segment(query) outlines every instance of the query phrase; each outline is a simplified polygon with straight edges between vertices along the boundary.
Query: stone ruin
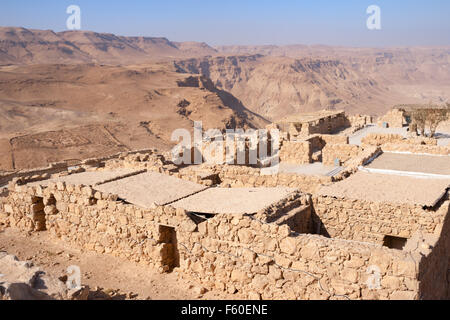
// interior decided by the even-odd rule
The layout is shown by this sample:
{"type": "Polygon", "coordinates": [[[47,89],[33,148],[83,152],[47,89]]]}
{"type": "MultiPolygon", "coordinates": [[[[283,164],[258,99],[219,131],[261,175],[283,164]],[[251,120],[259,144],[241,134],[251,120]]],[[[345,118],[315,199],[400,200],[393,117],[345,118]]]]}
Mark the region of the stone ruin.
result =
{"type": "Polygon", "coordinates": [[[269,175],[263,174],[263,168],[223,164],[187,166],[171,163],[168,154],[161,154],[154,150],[142,150],[100,159],[87,160],[77,166],[64,169],[57,166],[9,175],[8,187],[0,198],[0,224],[30,232],[47,232],[57,239],[86,250],[121,257],[147,265],[160,272],[178,272],[180,276],[200,283],[209,290],[220,290],[249,299],[449,299],[450,267],[449,180],[445,177],[425,179],[385,175],[363,172],[367,165],[381,154],[399,146],[412,153],[421,154],[417,146],[430,148],[430,155],[440,147],[434,145],[378,143],[356,146],[348,144],[348,136],[315,134],[300,141],[285,141],[281,150],[281,161],[307,162],[319,149],[321,160],[327,162],[339,157],[344,165],[344,169],[334,176],[306,175],[280,172],[269,175]],[[427,193],[415,191],[405,192],[411,184],[422,184],[427,193]],[[299,152],[300,145],[308,151],[299,152]]]}

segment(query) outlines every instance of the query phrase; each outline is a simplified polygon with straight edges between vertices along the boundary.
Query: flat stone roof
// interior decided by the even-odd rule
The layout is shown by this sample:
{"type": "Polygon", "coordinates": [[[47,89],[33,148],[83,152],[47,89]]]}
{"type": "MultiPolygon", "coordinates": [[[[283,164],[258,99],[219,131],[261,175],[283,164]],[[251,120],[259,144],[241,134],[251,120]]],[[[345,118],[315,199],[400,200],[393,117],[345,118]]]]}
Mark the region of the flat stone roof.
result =
{"type": "Polygon", "coordinates": [[[171,204],[176,208],[182,208],[191,212],[209,214],[234,214],[238,215],[247,214],[254,214],[265,208],[286,198],[291,194],[296,191],[296,189],[281,187],[275,188],[211,188],[171,204]]]}
{"type": "Polygon", "coordinates": [[[159,205],[165,205],[193,194],[206,189],[206,186],[201,185],[167,175],[153,172],[148,172],[136,175],[104,184],[95,187],[96,190],[103,192],[117,195],[122,199],[130,203],[145,208],[151,208],[154,204],[159,205]]]}
{"type": "Polygon", "coordinates": [[[36,182],[31,183],[27,184],[31,186],[36,185],[47,186],[51,183],[64,182],[70,185],[78,185],[93,186],[124,177],[137,174],[141,172],[134,169],[117,169],[113,170],[88,171],[81,173],[73,174],[36,182]]]}
{"type": "Polygon", "coordinates": [[[450,156],[417,155],[416,154],[388,153],[384,153],[365,167],[373,169],[383,169],[401,171],[445,175],[450,175],[450,156]]]}
{"type": "Polygon", "coordinates": [[[327,186],[322,187],[319,191],[319,195],[332,197],[362,200],[366,200],[372,202],[380,202],[400,204],[409,204],[425,206],[434,206],[444,195],[446,190],[450,185],[450,179],[430,179],[371,173],[359,172],[346,179],[337,183],[327,186]]]}

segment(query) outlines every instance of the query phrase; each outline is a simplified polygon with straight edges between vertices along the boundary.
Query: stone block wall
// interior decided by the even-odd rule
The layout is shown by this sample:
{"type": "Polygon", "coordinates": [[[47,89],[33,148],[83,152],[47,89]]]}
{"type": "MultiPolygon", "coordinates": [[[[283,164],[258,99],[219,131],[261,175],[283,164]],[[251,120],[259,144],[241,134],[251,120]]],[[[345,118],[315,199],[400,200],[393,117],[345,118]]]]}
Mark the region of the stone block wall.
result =
{"type": "Polygon", "coordinates": [[[340,240],[328,239],[319,236],[300,234],[292,234],[287,226],[279,226],[272,224],[266,224],[250,217],[233,217],[220,215],[199,225],[198,231],[185,238],[183,234],[179,239],[184,245],[180,249],[181,275],[188,278],[195,276],[209,289],[225,290],[230,293],[238,293],[249,299],[379,299],[417,299],[418,284],[416,263],[404,252],[380,247],[376,245],[340,240]],[[375,267],[380,273],[378,290],[371,290],[368,286],[372,276],[370,272],[375,267]]]}
{"type": "Polygon", "coordinates": [[[424,145],[404,144],[388,143],[381,146],[384,152],[406,152],[420,154],[446,155],[450,155],[450,146],[442,146],[424,145]]]}
{"type": "Polygon", "coordinates": [[[385,144],[416,145],[422,145],[437,146],[437,140],[433,138],[420,137],[410,138],[405,138],[401,135],[397,134],[387,134],[371,133],[362,139],[362,144],[364,145],[381,146],[385,144]]]}
{"type": "Polygon", "coordinates": [[[310,142],[306,141],[290,142],[292,141],[283,141],[280,151],[280,161],[291,164],[299,164],[299,165],[312,163],[312,147],[310,142]]]}
{"type": "Polygon", "coordinates": [[[68,165],[64,162],[59,163],[51,163],[48,167],[44,168],[40,168],[27,170],[22,170],[15,172],[4,173],[0,173],[0,186],[6,185],[15,178],[17,179],[22,178],[29,181],[34,180],[42,180],[48,178],[52,174],[63,172],[68,170],[68,165]]]}
{"type": "Polygon", "coordinates": [[[383,244],[384,236],[392,236],[410,239],[415,232],[420,231],[431,234],[438,234],[447,214],[449,203],[444,203],[439,210],[424,209],[420,206],[410,205],[406,204],[400,205],[385,203],[375,203],[367,201],[336,198],[321,196],[313,196],[313,207],[319,223],[322,227],[321,234],[328,235],[333,238],[338,238],[383,244]]]}
{"type": "Polygon", "coordinates": [[[378,126],[381,127],[383,126],[383,123],[387,123],[390,128],[402,128],[405,123],[406,125],[406,123],[403,110],[395,109],[394,109],[390,111],[385,115],[378,120],[378,126]]]}
{"type": "Polygon", "coordinates": [[[349,121],[344,112],[329,116],[307,124],[303,124],[302,129],[302,134],[309,134],[307,135],[316,134],[330,134],[332,133],[350,126],[349,121]]]}
{"type": "Polygon", "coordinates": [[[362,144],[365,145],[380,146],[387,143],[401,143],[401,141],[405,139],[402,135],[396,134],[388,134],[373,133],[369,134],[365,137],[361,139],[362,144]]]}
{"type": "MultiPolygon", "coordinates": [[[[37,230],[32,214],[34,205],[38,204],[45,214],[45,228],[54,236],[72,245],[101,253],[119,256],[138,262],[148,264],[162,272],[169,271],[174,268],[184,277],[201,282],[206,288],[222,290],[252,299],[418,299],[420,287],[427,287],[426,283],[419,282],[419,259],[407,252],[385,248],[378,244],[356,242],[294,232],[287,222],[290,213],[298,209],[302,218],[308,218],[310,197],[294,194],[279,204],[267,208],[253,216],[220,215],[196,224],[184,210],[162,207],[146,210],[117,201],[117,196],[99,193],[89,187],[65,185],[59,182],[46,188],[23,186],[15,186],[1,203],[0,212],[7,212],[0,219],[7,220],[11,226],[25,230],[37,230]],[[373,278],[373,270],[380,271],[379,278],[373,278]],[[374,281],[380,286],[375,289],[368,286],[374,281]]],[[[362,203],[343,201],[342,207],[338,206],[338,199],[313,199],[317,215],[324,221],[332,216],[328,211],[316,210],[320,205],[339,209],[345,216],[339,214],[332,219],[345,226],[359,217],[359,222],[367,233],[366,227],[375,223],[365,224],[366,219],[381,220],[380,224],[384,224],[398,216],[404,225],[406,214],[411,224],[417,220],[422,222],[421,230],[439,233],[439,224],[444,213],[419,212],[417,208],[394,208],[376,207],[362,203]],[[404,209],[408,212],[397,212],[404,209]]],[[[438,259],[430,256],[429,265],[434,265],[438,259]]],[[[435,281],[424,275],[422,282],[435,281]]],[[[347,238],[361,239],[356,233],[347,238]]],[[[304,219],[304,227],[307,232],[308,219],[304,219]]],[[[340,236],[345,236],[345,230],[341,230],[340,236]]]]}
{"type": "Polygon", "coordinates": [[[335,159],[339,159],[341,164],[345,164],[349,160],[358,156],[361,151],[360,147],[355,145],[343,144],[327,144],[322,151],[322,161],[324,165],[328,165],[333,166],[335,163],[335,159]]]}
{"type": "Polygon", "coordinates": [[[450,207],[449,209],[440,234],[433,237],[421,234],[420,232],[418,241],[414,244],[413,248],[417,248],[421,257],[419,265],[419,279],[420,283],[419,292],[419,298],[427,300],[450,299],[450,207]]]}
{"type": "Polygon", "coordinates": [[[333,178],[325,176],[313,176],[289,174],[280,173],[271,175],[264,175],[261,173],[261,169],[252,168],[240,166],[223,166],[216,169],[222,182],[220,186],[225,187],[239,188],[246,187],[269,187],[284,186],[299,189],[303,192],[308,193],[314,193],[319,186],[332,183],[333,178]]]}
{"type": "Polygon", "coordinates": [[[174,244],[167,236],[167,228],[176,228],[188,232],[194,231],[197,227],[184,210],[177,210],[171,207],[160,207],[150,210],[144,210],[133,205],[117,202],[117,196],[104,194],[97,192],[90,187],[66,185],[62,183],[52,184],[47,188],[23,186],[16,186],[10,193],[2,209],[7,214],[2,217],[7,225],[26,231],[42,231],[47,230],[54,236],[75,246],[100,253],[105,253],[126,258],[138,262],[150,264],[161,271],[166,271],[173,267],[174,244]]]}

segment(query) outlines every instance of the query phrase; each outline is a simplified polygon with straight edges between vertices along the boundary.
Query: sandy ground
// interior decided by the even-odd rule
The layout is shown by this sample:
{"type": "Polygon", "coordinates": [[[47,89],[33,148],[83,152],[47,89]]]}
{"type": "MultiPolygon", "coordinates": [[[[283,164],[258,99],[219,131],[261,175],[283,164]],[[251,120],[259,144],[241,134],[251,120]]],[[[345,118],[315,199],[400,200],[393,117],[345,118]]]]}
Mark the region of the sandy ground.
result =
{"type": "Polygon", "coordinates": [[[256,213],[261,210],[270,205],[278,202],[285,198],[296,190],[288,188],[281,187],[277,188],[211,188],[176,202],[171,205],[177,208],[182,208],[191,212],[214,214],[226,213],[231,214],[246,214],[256,213]]]}
{"type": "Polygon", "coordinates": [[[153,204],[164,205],[175,201],[205,189],[208,187],[159,173],[148,172],[108,183],[96,187],[98,191],[117,195],[130,203],[146,208],[151,208],[153,204]]]}
{"type": "Polygon", "coordinates": [[[368,168],[377,169],[382,169],[402,171],[426,173],[435,174],[450,175],[450,156],[432,156],[408,154],[384,153],[367,166],[368,168]]]}
{"type": "Polygon", "coordinates": [[[329,196],[340,198],[356,199],[376,202],[407,203],[428,206],[432,206],[443,194],[450,185],[450,179],[446,180],[442,179],[426,179],[407,177],[392,175],[359,172],[342,181],[329,186],[324,186],[319,190],[319,194],[329,196]]]}
{"type": "Polygon", "coordinates": [[[113,299],[162,300],[195,300],[200,299],[204,300],[221,299],[239,299],[239,297],[228,295],[222,292],[208,292],[200,295],[198,283],[181,280],[176,272],[169,274],[159,274],[151,270],[148,266],[134,263],[120,258],[77,250],[66,245],[62,242],[49,237],[48,233],[35,233],[31,235],[24,234],[16,230],[9,228],[5,230],[0,226],[0,251],[5,251],[18,257],[20,261],[31,261],[51,275],[57,277],[67,275],[67,267],[74,265],[79,266],[82,273],[82,285],[88,285],[92,291],[96,291],[109,293],[115,291],[119,292],[113,299]]]}

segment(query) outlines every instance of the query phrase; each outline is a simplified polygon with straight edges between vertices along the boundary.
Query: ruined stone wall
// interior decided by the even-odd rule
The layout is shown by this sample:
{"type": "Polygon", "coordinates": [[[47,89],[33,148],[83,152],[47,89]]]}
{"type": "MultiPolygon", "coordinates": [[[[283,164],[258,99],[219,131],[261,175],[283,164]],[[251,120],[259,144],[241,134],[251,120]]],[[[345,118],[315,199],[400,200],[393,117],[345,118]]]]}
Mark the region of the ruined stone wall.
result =
{"type": "Polygon", "coordinates": [[[344,112],[331,116],[325,117],[316,121],[308,123],[308,125],[303,124],[302,129],[302,133],[308,133],[309,135],[314,134],[330,134],[345,128],[349,126],[350,124],[344,112]]]}
{"type": "Polygon", "coordinates": [[[379,244],[383,244],[383,239],[386,235],[404,238],[410,238],[415,232],[420,231],[432,234],[439,232],[445,218],[447,212],[445,208],[437,211],[430,210],[426,210],[419,206],[406,204],[400,205],[385,203],[375,203],[367,201],[336,198],[320,196],[313,196],[313,205],[316,216],[322,227],[321,234],[328,235],[333,238],[340,238],[359,241],[365,241],[379,244]]]}
{"type": "Polygon", "coordinates": [[[369,134],[365,137],[361,139],[362,144],[365,145],[380,146],[387,143],[401,143],[401,141],[405,138],[401,135],[397,134],[388,134],[373,133],[369,134]]]}
{"type": "Polygon", "coordinates": [[[364,145],[381,146],[385,144],[416,145],[422,145],[437,146],[437,140],[433,138],[420,137],[410,138],[405,138],[401,135],[397,134],[387,134],[371,133],[362,139],[362,144],[364,145]]]}
{"type": "Polygon", "coordinates": [[[384,152],[406,152],[420,154],[446,155],[450,155],[450,146],[442,146],[424,145],[402,144],[387,143],[381,146],[384,152]]]}
{"type": "Polygon", "coordinates": [[[443,299],[450,300],[450,204],[447,200],[447,203],[443,205],[443,210],[447,209],[447,215],[440,234],[431,238],[428,236],[422,236],[429,239],[420,239],[415,245],[419,252],[421,257],[419,267],[419,272],[420,290],[419,295],[421,299],[430,300],[443,299]]]}
{"type": "Polygon", "coordinates": [[[311,143],[307,141],[301,141],[295,142],[287,141],[283,141],[280,151],[280,161],[283,162],[293,164],[307,164],[312,163],[312,150],[311,143]]]}
{"type": "Polygon", "coordinates": [[[300,189],[302,192],[309,193],[314,193],[320,185],[332,183],[333,179],[331,177],[323,176],[313,176],[289,174],[280,173],[271,175],[265,175],[261,174],[261,169],[252,168],[240,166],[223,166],[217,169],[221,182],[222,180],[221,186],[226,187],[238,188],[243,187],[270,187],[283,186],[300,189]]]}
{"type": "Polygon", "coordinates": [[[335,165],[335,160],[338,159],[340,164],[344,164],[349,160],[353,158],[357,157],[361,150],[360,146],[345,144],[327,144],[322,151],[322,161],[324,165],[331,165],[329,166],[335,165]]]}
{"type": "Polygon", "coordinates": [[[195,223],[189,218],[184,210],[178,210],[171,207],[159,207],[149,210],[144,210],[133,205],[116,202],[117,196],[104,194],[95,191],[89,187],[66,185],[62,183],[52,184],[48,188],[21,186],[17,186],[12,190],[0,209],[6,214],[0,217],[6,225],[26,231],[42,231],[47,230],[54,236],[72,245],[89,250],[126,258],[138,262],[142,262],[150,264],[161,271],[167,271],[173,263],[173,256],[174,244],[167,236],[167,232],[162,226],[177,228],[182,231],[191,232],[197,228],[195,223]]]}
{"type": "Polygon", "coordinates": [[[340,135],[328,135],[316,134],[318,135],[313,135],[306,140],[307,141],[311,143],[311,147],[313,151],[315,151],[322,150],[326,145],[331,144],[349,144],[349,138],[348,136],[340,135]]]}
{"type": "Polygon", "coordinates": [[[351,116],[347,116],[348,119],[352,127],[357,128],[362,128],[367,125],[373,123],[373,119],[372,116],[366,115],[353,115],[351,116]]]}
{"type": "Polygon", "coordinates": [[[378,126],[381,127],[383,126],[383,123],[387,123],[389,128],[402,128],[405,123],[406,123],[403,110],[395,109],[394,109],[390,111],[385,115],[378,120],[378,126]]]}
{"type": "Polygon", "coordinates": [[[15,178],[24,178],[29,180],[36,179],[42,180],[48,178],[52,174],[63,172],[68,170],[68,165],[64,162],[59,163],[51,163],[48,167],[44,168],[40,168],[28,170],[21,170],[16,172],[12,172],[3,174],[0,174],[0,186],[6,185],[15,178]]]}
{"type": "MultiPolygon", "coordinates": [[[[267,208],[254,216],[219,215],[196,225],[184,210],[176,210],[170,207],[158,207],[148,211],[116,201],[116,196],[96,192],[89,187],[69,186],[59,182],[43,190],[38,187],[16,186],[7,199],[13,210],[7,217],[12,226],[27,230],[33,223],[28,214],[32,205],[43,202],[46,221],[46,229],[54,236],[72,245],[101,253],[119,256],[133,261],[145,263],[164,272],[176,267],[182,276],[202,282],[206,288],[224,290],[230,293],[237,293],[244,297],[254,299],[415,299],[418,295],[417,266],[408,253],[392,250],[373,244],[326,238],[313,235],[294,233],[288,224],[276,224],[282,216],[277,206],[267,208]],[[368,286],[370,271],[375,266],[380,272],[379,289],[371,290],[368,286]],[[25,202],[30,208],[21,207],[25,202]]],[[[288,212],[290,207],[308,203],[310,198],[292,196],[284,204],[288,212]]]]}
{"type": "Polygon", "coordinates": [[[401,251],[393,250],[370,244],[329,239],[319,236],[300,234],[292,234],[287,226],[279,226],[272,224],[266,224],[246,216],[241,217],[220,215],[198,225],[198,232],[180,235],[179,241],[185,245],[180,247],[181,275],[190,278],[194,275],[209,289],[225,290],[230,293],[238,293],[249,299],[411,299],[417,298],[418,284],[416,278],[416,265],[409,256],[401,251]],[[378,290],[369,290],[367,283],[370,276],[367,269],[376,266],[380,271],[380,286],[378,290]]]}

